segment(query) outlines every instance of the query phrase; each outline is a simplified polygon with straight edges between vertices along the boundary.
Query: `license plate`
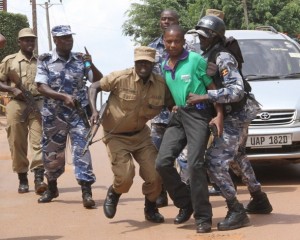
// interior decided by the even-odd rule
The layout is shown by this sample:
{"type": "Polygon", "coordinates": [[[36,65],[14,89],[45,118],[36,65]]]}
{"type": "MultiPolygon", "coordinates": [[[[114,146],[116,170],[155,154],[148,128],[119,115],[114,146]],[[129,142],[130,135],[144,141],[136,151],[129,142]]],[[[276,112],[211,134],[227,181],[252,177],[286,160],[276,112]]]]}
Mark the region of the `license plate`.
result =
{"type": "Polygon", "coordinates": [[[284,135],[270,135],[252,136],[248,136],[247,143],[247,147],[270,147],[286,145],[291,145],[292,143],[291,134],[286,134],[284,135]]]}

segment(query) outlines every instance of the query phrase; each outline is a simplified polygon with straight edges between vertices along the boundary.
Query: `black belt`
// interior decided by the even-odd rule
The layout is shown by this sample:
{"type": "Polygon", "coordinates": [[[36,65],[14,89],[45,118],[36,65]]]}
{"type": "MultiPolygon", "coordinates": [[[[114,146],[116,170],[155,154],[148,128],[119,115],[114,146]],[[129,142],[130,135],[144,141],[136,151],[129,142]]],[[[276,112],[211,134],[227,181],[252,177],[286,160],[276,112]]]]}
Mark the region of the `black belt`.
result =
{"type": "Polygon", "coordinates": [[[127,136],[132,136],[142,131],[140,130],[136,131],[128,132],[119,133],[117,133],[115,134],[127,136]]]}

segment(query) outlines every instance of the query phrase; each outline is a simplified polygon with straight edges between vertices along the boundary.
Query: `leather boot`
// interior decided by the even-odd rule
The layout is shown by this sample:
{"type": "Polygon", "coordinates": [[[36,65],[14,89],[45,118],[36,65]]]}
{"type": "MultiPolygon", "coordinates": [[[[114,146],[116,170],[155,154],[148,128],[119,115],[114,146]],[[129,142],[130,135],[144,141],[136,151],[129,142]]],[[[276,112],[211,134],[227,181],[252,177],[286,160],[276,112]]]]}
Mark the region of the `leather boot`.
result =
{"type": "Polygon", "coordinates": [[[250,193],[252,198],[246,207],[246,212],[250,213],[251,214],[267,214],[271,213],[273,209],[271,204],[270,203],[266,193],[260,190],[252,193],[250,193]]]}
{"type": "Polygon", "coordinates": [[[46,191],[48,186],[47,185],[44,181],[44,168],[40,167],[34,169],[34,176],[35,192],[36,194],[41,195],[46,191]]]}
{"type": "Polygon", "coordinates": [[[156,201],[156,205],[158,208],[162,208],[163,207],[168,206],[168,199],[167,192],[163,184],[162,186],[162,190],[159,196],[156,201]]]}
{"type": "Polygon", "coordinates": [[[231,230],[239,228],[246,226],[249,222],[249,219],[243,206],[235,197],[233,200],[226,200],[228,208],[228,211],[226,216],[224,220],[218,223],[217,228],[221,231],[231,230]]]}
{"type": "Polygon", "coordinates": [[[107,195],[105,200],[103,206],[104,213],[107,218],[112,218],[115,216],[118,203],[119,199],[121,195],[121,194],[116,193],[113,188],[113,186],[110,186],[107,192],[107,195]]]}
{"type": "Polygon", "coordinates": [[[174,220],[174,224],[180,224],[185,222],[188,221],[193,213],[193,209],[191,204],[185,208],[180,208],[178,215],[176,216],[174,220]]]}
{"type": "Polygon", "coordinates": [[[29,187],[28,183],[27,172],[25,173],[18,173],[19,182],[18,193],[25,193],[29,192],[29,187]]]}
{"type": "Polygon", "coordinates": [[[151,222],[156,223],[160,223],[164,222],[164,217],[160,214],[156,205],[156,202],[150,202],[146,197],[145,199],[145,207],[144,209],[145,219],[151,222]]]}
{"type": "Polygon", "coordinates": [[[91,208],[95,206],[95,202],[92,197],[91,184],[90,182],[82,181],[80,183],[82,191],[83,206],[87,208],[91,208]]]}
{"type": "Polygon", "coordinates": [[[46,203],[51,202],[53,198],[57,198],[59,195],[59,193],[57,187],[57,181],[55,180],[51,180],[53,181],[48,181],[48,188],[38,200],[38,203],[46,203]]]}

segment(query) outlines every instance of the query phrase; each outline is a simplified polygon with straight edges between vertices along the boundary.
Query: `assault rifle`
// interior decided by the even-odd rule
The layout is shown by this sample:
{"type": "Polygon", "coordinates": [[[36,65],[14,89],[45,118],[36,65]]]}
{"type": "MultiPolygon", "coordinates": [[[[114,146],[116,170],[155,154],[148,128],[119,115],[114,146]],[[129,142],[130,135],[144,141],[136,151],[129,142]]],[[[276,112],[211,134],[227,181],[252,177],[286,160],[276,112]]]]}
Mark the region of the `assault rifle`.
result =
{"type": "Polygon", "coordinates": [[[80,101],[79,101],[76,99],[74,99],[75,108],[79,116],[83,121],[86,128],[90,128],[90,123],[89,125],[88,117],[85,110],[81,105],[80,101]]]}
{"type": "Polygon", "coordinates": [[[99,116],[96,122],[96,123],[91,126],[89,131],[86,136],[86,140],[87,140],[85,147],[83,148],[82,155],[84,155],[90,145],[98,141],[100,140],[98,140],[93,142],[93,138],[94,138],[103,120],[103,116],[105,111],[107,107],[107,100],[104,104],[103,103],[99,112],[99,116]]]}
{"type": "Polygon", "coordinates": [[[26,103],[26,107],[21,116],[20,122],[25,122],[27,119],[30,113],[33,113],[40,121],[41,119],[41,115],[40,110],[31,92],[24,87],[22,83],[21,76],[21,65],[19,65],[20,75],[19,77],[17,73],[15,70],[10,71],[9,74],[9,79],[13,82],[14,82],[17,88],[20,89],[23,95],[24,99],[26,103]]]}

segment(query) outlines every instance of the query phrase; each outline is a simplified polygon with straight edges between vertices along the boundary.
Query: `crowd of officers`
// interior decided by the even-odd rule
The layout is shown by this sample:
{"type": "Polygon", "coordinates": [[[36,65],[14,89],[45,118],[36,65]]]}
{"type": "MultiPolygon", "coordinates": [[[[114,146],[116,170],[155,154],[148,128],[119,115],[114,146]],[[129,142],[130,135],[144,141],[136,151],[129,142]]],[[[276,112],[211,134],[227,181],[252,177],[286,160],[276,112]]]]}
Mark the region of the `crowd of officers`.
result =
{"type": "MultiPolygon", "coordinates": [[[[7,124],[6,128],[8,141],[11,153],[13,171],[18,174],[19,182],[18,193],[29,193],[28,172],[33,172],[35,192],[39,195],[38,203],[48,203],[59,196],[57,180],[65,171],[65,151],[69,137],[71,145],[75,177],[81,187],[83,206],[91,209],[96,205],[92,197],[92,184],[97,180],[93,170],[90,150],[84,151],[87,141],[86,137],[92,125],[99,123],[99,113],[96,102],[98,92],[105,91],[110,92],[102,117],[103,141],[106,147],[113,174],[113,181],[107,192],[103,207],[105,217],[114,218],[121,195],[130,191],[135,173],[134,160],[140,165],[139,173],[144,182],[142,186],[142,192],[145,197],[144,215],[146,220],[156,223],[164,223],[164,218],[159,212],[158,207],[167,206],[167,193],[179,211],[174,220],[174,224],[182,224],[194,216],[197,234],[211,232],[212,224],[212,207],[209,201],[208,180],[212,181],[219,189],[227,204],[228,212],[224,220],[218,223],[217,229],[221,231],[235,229],[245,226],[250,222],[247,213],[269,214],[273,210],[265,192],[263,192],[245,152],[249,124],[261,109],[253,94],[245,92],[245,87],[235,57],[223,47],[225,40],[225,26],[222,12],[217,10],[209,10],[207,16],[201,18],[192,32],[200,39],[199,53],[193,52],[192,47],[185,40],[185,32],[179,25],[179,16],[174,10],[163,10],[159,18],[162,35],[147,46],[136,47],[134,51],[134,67],[104,76],[95,66],[89,53],[72,52],[73,44],[73,33],[69,25],[60,25],[53,27],[51,33],[56,47],[53,51],[36,56],[34,52],[36,41],[36,36],[30,27],[19,30],[18,39],[19,51],[4,58],[0,65],[0,91],[6,92],[9,101],[6,107],[7,124]],[[245,208],[236,198],[236,189],[228,171],[234,166],[235,171],[246,185],[251,196],[251,200],[245,208]],[[223,111],[223,106],[241,102],[240,107],[231,111],[223,111]],[[208,144],[210,136],[209,126],[217,128],[212,143],[208,144]],[[28,145],[32,154],[32,160],[28,159],[28,145]],[[216,58],[207,62],[214,53],[216,58]],[[175,165],[176,158],[179,165],[179,171],[175,165]],[[91,85],[87,88],[86,81],[90,81],[91,85]],[[151,119],[151,128],[146,124],[151,119]]],[[[0,48],[5,46],[5,37],[0,34],[0,48]]]]}

